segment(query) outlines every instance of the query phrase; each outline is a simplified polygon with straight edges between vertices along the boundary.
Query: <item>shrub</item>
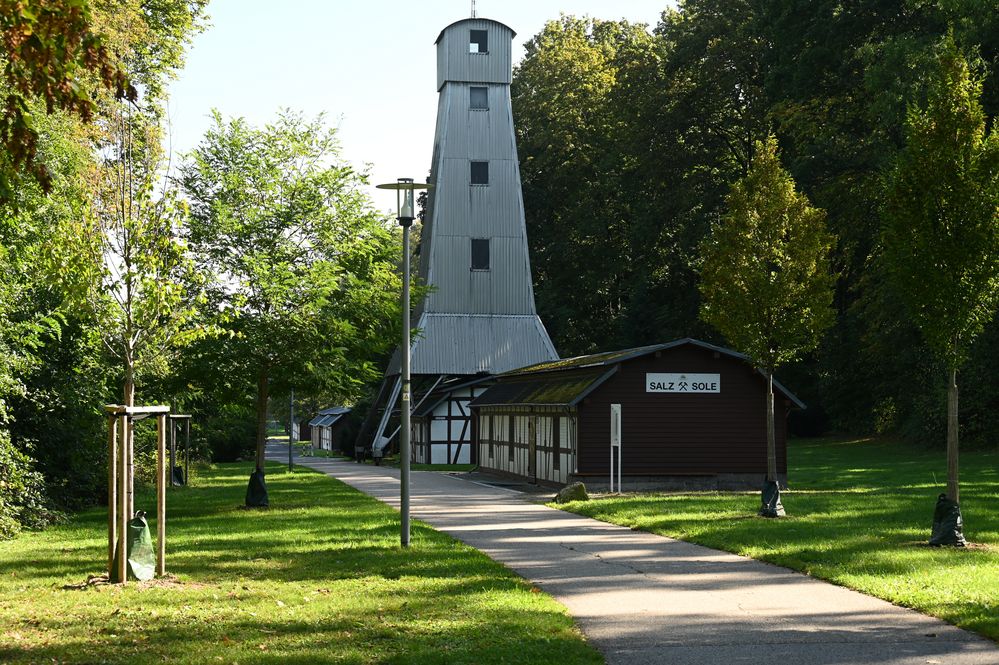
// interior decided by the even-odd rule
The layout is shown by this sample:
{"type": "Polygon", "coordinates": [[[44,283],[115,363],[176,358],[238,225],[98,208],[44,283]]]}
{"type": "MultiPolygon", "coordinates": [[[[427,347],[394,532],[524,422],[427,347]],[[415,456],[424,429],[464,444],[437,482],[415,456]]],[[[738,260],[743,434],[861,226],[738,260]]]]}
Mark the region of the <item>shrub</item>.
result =
{"type": "Polygon", "coordinates": [[[235,407],[226,407],[218,414],[195,420],[192,438],[204,440],[208,447],[213,462],[231,462],[252,457],[255,450],[255,417],[252,410],[235,407]]]}
{"type": "Polygon", "coordinates": [[[12,538],[23,529],[41,529],[59,516],[49,508],[46,500],[44,479],[40,473],[34,470],[34,461],[25,453],[15,448],[6,430],[0,430],[0,540],[12,538]]]}

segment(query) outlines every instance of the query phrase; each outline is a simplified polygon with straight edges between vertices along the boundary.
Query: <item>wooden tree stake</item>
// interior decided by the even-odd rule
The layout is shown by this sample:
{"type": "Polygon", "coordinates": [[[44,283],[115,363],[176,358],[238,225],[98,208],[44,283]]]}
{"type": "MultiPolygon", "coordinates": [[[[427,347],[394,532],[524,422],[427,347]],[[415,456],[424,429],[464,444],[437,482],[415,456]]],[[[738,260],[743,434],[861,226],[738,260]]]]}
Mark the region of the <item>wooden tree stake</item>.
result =
{"type": "Polygon", "coordinates": [[[156,573],[159,577],[165,575],[165,547],[166,531],[165,527],[166,513],[166,445],[168,421],[168,414],[157,415],[157,553],[156,573]]]}
{"type": "Polygon", "coordinates": [[[115,547],[118,537],[117,519],[118,507],[118,440],[117,435],[118,417],[111,415],[108,419],[109,439],[108,462],[108,559],[107,568],[109,580],[113,577],[114,571],[113,567],[115,547]]]}

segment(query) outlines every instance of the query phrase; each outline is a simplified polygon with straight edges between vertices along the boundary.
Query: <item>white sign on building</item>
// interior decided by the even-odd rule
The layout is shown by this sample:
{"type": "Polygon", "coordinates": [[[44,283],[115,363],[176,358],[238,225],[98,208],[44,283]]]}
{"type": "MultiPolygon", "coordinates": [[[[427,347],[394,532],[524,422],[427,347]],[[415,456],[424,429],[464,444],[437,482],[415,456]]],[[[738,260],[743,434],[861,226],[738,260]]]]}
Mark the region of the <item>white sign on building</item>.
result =
{"type": "Polygon", "coordinates": [[[653,393],[720,393],[720,374],[688,373],[646,373],[646,392],[653,393]]]}

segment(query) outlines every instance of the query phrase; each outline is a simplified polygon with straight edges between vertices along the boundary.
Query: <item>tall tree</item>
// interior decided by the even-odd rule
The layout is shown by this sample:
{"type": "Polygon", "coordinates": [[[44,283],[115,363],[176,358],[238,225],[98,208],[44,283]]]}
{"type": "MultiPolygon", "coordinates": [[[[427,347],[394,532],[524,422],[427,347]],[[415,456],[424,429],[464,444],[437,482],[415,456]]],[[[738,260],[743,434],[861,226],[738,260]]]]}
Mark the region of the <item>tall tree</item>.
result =
{"type": "Polygon", "coordinates": [[[208,311],[215,312],[231,334],[221,345],[204,351],[218,357],[221,372],[255,387],[257,474],[263,474],[268,395],[284,392],[297,380],[322,375],[327,386],[333,384],[348,394],[375,371],[370,359],[393,343],[385,322],[395,320],[398,278],[393,270],[398,257],[391,232],[360,189],[365,178],[341,159],[335,131],[326,127],[322,117],[311,120],[285,110],[273,123],[257,129],[242,119],[225,120],[216,111],[214,126],[182,167],[182,182],[192,207],[191,242],[201,269],[210,277],[208,311]]]}
{"type": "Polygon", "coordinates": [[[177,198],[170,168],[171,154],[164,149],[164,87],[183,64],[184,47],[199,29],[206,0],[123,0],[111,8],[100,5],[94,13],[94,23],[101,29],[117,63],[143,91],[142,99],[119,100],[105,94],[98,98],[96,125],[90,133],[97,158],[89,183],[91,199],[78,214],[65,219],[61,230],[73,243],[63,249],[62,262],[73,268],[59,271],[57,276],[94,317],[108,353],[120,366],[123,404],[133,405],[138,376],[163,374],[177,349],[205,330],[193,320],[198,281],[183,241],[187,207],[177,198]]]}
{"type": "MultiPolygon", "coordinates": [[[[102,348],[100,331],[109,342],[116,318],[112,302],[121,291],[100,289],[114,255],[103,250],[116,194],[128,201],[131,213],[154,212],[156,200],[149,186],[158,176],[144,172],[145,165],[159,162],[161,92],[165,81],[178,69],[191,34],[198,29],[205,0],[126,0],[77,2],[23,0],[13,4],[33,15],[1,13],[0,25],[20,25],[17,71],[45,77],[41,84],[58,88],[53,94],[73,94],[84,107],[66,108],[42,88],[7,88],[22,95],[35,137],[35,165],[44,165],[49,182],[39,183],[25,162],[9,201],[0,202],[0,236],[9,253],[0,257],[0,280],[13,287],[0,296],[0,309],[8,322],[0,328],[10,345],[4,358],[15,359],[11,392],[2,391],[11,415],[9,422],[12,445],[38,459],[37,469],[45,473],[49,492],[62,507],[77,508],[100,499],[106,486],[101,450],[99,405],[115,400],[125,373],[102,348]],[[122,97],[102,84],[100,71],[93,72],[83,60],[71,64],[58,58],[76,58],[82,48],[105,48],[114,77],[127,75],[143,93],[141,102],[134,93],[126,108],[142,121],[131,124],[129,192],[103,186],[120,164],[122,97]],[[55,14],[68,10],[101,40],[87,42],[55,14]]],[[[166,272],[164,266],[152,267],[156,244],[149,238],[134,245],[147,268],[144,290],[166,272]]],[[[135,313],[144,323],[137,345],[161,334],[149,328],[169,321],[173,311],[163,318],[135,313]]],[[[147,377],[166,368],[160,361],[145,364],[147,377]]],[[[0,149],[0,162],[10,165],[13,156],[0,149]]],[[[4,63],[12,47],[4,41],[4,63]]],[[[178,205],[170,213],[183,214],[178,205]]],[[[171,310],[161,302],[154,307],[171,310]]]]}
{"type": "MultiPolygon", "coordinates": [[[[525,57],[515,70],[511,92],[517,136],[538,308],[562,354],[587,353],[625,340],[622,323],[628,304],[634,254],[629,233],[632,201],[628,168],[633,162],[623,154],[622,113],[613,94],[623,69],[651,57],[651,38],[644,25],[564,16],[546,24],[544,29],[527,43],[525,57]],[[587,288],[576,287],[581,280],[587,288]]],[[[649,246],[649,238],[642,238],[640,247],[649,246]]]]}
{"type": "Polygon", "coordinates": [[[776,139],[772,135],[763,142],[757,142],[747,175],[734,184],[727,198],[726,209],[703,244],[703,263],[701,271],[702,317],[721,332],[730,343],[751,358],[766,376],[767,483],[777,482],[773,387],[774,369],[817,347],[821,333],[831,325],[835,316],[831,307],[834,279],[828,259],[834,240],[826,229],[824,212],[811,206],[806,196],[796,191],[794,181],[780,163],[776,139]]]}
{"type": "Polygon", "coordinates": [[[905,120],[906,145],[888,179],[883,234],[885,261],[897,292],[932,351],[945,362],[947,374],[947,497],[955,503],[959,501],[958,446],[959,427],[957,373],[966,358],[970,344],[993,317],[999,296],[999,131],[986,131],[986,119],[980,101],[982,91],[981,80],[973,74],[951,35],[947,36],[939,49],[936,69],[928,84],[925,103],[911,106],[905,120]]]}

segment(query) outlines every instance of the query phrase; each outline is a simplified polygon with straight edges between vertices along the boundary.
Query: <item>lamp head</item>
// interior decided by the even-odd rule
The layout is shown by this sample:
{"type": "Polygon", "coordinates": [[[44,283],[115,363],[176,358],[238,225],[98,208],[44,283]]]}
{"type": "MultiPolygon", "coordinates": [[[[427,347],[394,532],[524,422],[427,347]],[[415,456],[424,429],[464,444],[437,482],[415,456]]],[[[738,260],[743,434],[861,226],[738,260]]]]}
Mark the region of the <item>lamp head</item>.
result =
{"type": "Polygon", "coordinates": [[[410,227],[415,218],[414,211],[414,190],[430,189],[431,185],[426,183],[414,183],[413,179],[409,178],[400,178],[394,183],[388,183],[375,186],[380,189],[388,189],[397,191],[397,219],[402,227],[410,227]]]}

